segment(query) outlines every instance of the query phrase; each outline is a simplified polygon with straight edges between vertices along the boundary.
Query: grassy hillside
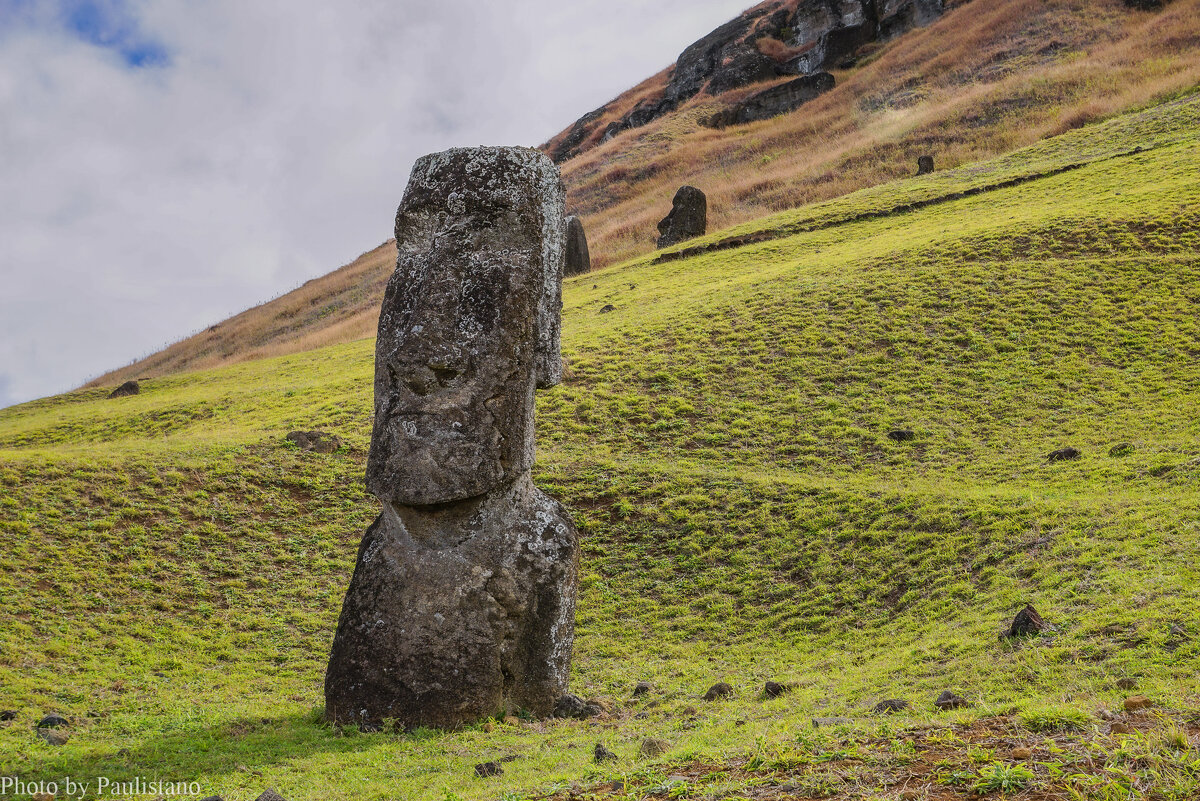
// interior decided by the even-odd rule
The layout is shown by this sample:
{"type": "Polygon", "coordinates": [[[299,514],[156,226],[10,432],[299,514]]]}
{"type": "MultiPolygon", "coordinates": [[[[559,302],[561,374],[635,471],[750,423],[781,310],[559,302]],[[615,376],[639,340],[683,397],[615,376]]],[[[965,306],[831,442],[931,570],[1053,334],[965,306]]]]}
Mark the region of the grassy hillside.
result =
{"type": "Polygon", "coordinates": [[[673,260],[638,259],[564,284],[565,384],[539,395],[537,483],[570,507],[584,539],[574,691],[612,700],[612,714],[596,721],[496,721],[455,732],[354,733],[320,723],[322,671],[359,537],[377,509],[360,485],[370,424],[371,340],[148,381],[139,396],[107,401],[105,389],[89,389],[0,411],[0,597],[9,622],[0,631],[0,706],[18,713],[0,732],[0,776],[191,779],[233,801],[276,787],[289,799],[516,799],[594,790],[629,798],[945,798],[1023,786],[1032,798],[1193,798],[1200,789],[1197,669],[1200,665],[1200,417],[1200,96],[1194,95],[1043,142],[999,160],[876,187],[709,236],[702,247],[737,236],[758,241],[673,260]],[[348,445],[332,456],[297,452],[282,439],[293,428],[334,430],[348,445]],[[1034,603],[1054,629],[1015,642],[996,637],[1026,601],[1034,603]],[[51,709],[76,718],[66,746],[45,745],[30,728],[51,709]],[[938,714],[931,700],[948,688],[975,706],[938,714]],[[510,755],[503,777],[479,779],[471,766],[510,755]],[[871,707],[888,697],[910,700],[912,710],[880,718],[871,707]],[[736,688],[733,697],[709,703],[697,697],[720,679],[736,688]],[[1151,711],[1123,713],[1121,702],[1136,692],[1150,697],[1151,711]],[[767,678],[795,685],[780,699],[760,695],[767,678]],[[646,736],[667,741],[665,756],[638,755],[646,736]],[[1077,447],[1082,458],[1051,463],[1049,451],[1077,447]],[[594,765],[597,740],[620,758],[594,765]],[[630,698],[637,680],[655,685],[647,696],[630,698]],[[1117,710],[1118,735],[1097,710],[1117,710]],[[887,437],[895,428],[915,432],[907,443],[887,437]]]}
{"type": "MultiPolygon", "coordinates": [[[[1175,0],[1159,12],[1132,11],[1119,0],[989,0],[957,4],[938,22],[882,45],[872,44],[853,69],[835,71],[838,87],[792,114],[717,131],[698,125],[699,119],[769,84],[760,84],[714,97],[702,94],[659,121],[621,134],[562,165],[571,209],[584,218],[594,266],[610,265],[653,250],[657,223],[668,211],[677,186],[690,182],[707,192],[711,231],[912,175],[918,155],[931,154],[940,169],[976,162],[1200,85],[1200,0],[1175,0]]],[[[383,284],[394,263],[394,248],[386,243],[338,271],[92,382],[90,387],[286,353],[373,335],[383,284]]],[[[605,120],[617,117],[666,84],[664,71],[615,99],[605,120]]]]}

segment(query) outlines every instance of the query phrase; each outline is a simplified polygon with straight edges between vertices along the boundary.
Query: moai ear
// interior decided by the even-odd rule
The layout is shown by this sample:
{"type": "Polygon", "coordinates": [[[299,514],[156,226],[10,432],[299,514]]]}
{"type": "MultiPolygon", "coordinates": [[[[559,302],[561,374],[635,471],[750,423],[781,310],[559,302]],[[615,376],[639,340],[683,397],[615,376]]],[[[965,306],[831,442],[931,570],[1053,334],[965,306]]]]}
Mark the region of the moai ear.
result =
{"type": "Polygon", "coordinates": [[[564,267],[566,230],[565,207],[565,190],[557,168],[553,168],[554,186],[543,191],[543,250],[542,255],[544,282],[537,315],[536,364],[535,373],[537,389],[544,389],[556,386],[562,380],[562,363],[560,347],[562,296],[562,283],[564,267]]]}

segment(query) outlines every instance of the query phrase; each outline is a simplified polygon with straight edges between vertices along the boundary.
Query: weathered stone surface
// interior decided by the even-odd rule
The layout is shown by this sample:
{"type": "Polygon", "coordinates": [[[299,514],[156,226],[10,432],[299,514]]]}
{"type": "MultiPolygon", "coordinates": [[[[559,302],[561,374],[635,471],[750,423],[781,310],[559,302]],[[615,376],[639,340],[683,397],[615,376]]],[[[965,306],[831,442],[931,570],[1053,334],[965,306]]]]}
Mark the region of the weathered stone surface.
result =
{"type": "Polygon", "coordinates": [[[484,778],[498,776],[504,773],[503,769],[499,761],[491,761],[482,763],[475,764],[474,770],[477,776],[484,778]]]}
{"type": "Polygon", "coordinates": [[[778,697],[786,693],[790,690],[790,686],[786,684],[774,681],[767,681],[764,686],[764,696],[772,698],[778,697]]]}
{"type": "Polygon", "coordinates": [[[932,156],[928,155],[923,155],[918,158],[918,167],[917,176],[922,175],[929,174],[934,172],[934,161],[932,156]]]}
{"type": "Polygon", "coordinates": [[[1049,453],[1047,457],[1048,461],[1053,462],[1075,460],[1080,458],[1082,454],[1077,448],[1069,446],[1063,448],[1057,449],[1049,453]]]}
{"type": "Polygon", "coordinates": [[[1009,637],[1026,636],[1038,634],[1045,629],[1045,623],[1040,615],[1032,605],[1027,604],[1023,609],[1018,612],[1011,624],[1007,633],[1009,637]]]}
{"type": "Polygon", "coordinates": [[[640,752],[643,757],[651,758],[661,756],[670,750],[670,743],[665,740],[658,738],[648,738],[641,743],[640,752]]]}
{"type": "Polygon", "coordinates": [[[952,710],[966,707],[970,705],[966,699],[956,694],[949,690],[945,690],[934,700],[934,706],[940,710],[952,710]]]}
{"type": "Polygon", "coordinates": [[[591,268],[590,256],[586,237],[581,220],[575,216],[569,216],[566,221],[566,237],[564,271],[564,275],[570,276],[589,272],[591,268]]]}
{"type": "Polygon", "coordinates": [[[657,241],[657,247],[661,248],[705,234],[707,206],[705,194],[697,188],[685,185],[679,188],[673,198],[671,211],[657,226],[660,235],[657,241]]]}
{"type": "MultiPolygon", "coordinates": [[[[755,6],[691,44],[678,56],[662,90],[644,98],[617,120],[612,120],[611,103],[586,114],[544,147],[554,160],[560,163],[628,129],[637,128],[675,110],[697,94],[718,95],[728,90],[787,75],[811,75],[854,62],[853,54],[866,43],[890,39],[910,29],[934,22],[943,12],[943,0],[770,0],[755,6]]],[[[1125,0],[1129,3],[1157,3],[1161,0],[1125,0]]]]}
{"type": "Polygon", "coordinates": [[[704,125],[718,129],[733,125],[768,119],[796,110],[809,101],[834,88],[836,79],[830,74],[823,71],[810,75],[805,75],[754,94],[745,100],[701,121],[704,125]]]}
{"type": "Polygon", "coordinates": [[[37,724],[37,728],[56,728],[70,726],[70,721],[66,716],[56,712],[50,712],[43,716],[37,724]]]}
{"type": "Polygon", "coordinates": [[[906,700],[900,699],[886,699],[876,704],[873,709],[873,713],[877,715],[887,714],[891,714],[909,709],[909,704],[906,700]]]}
{"type": "Polygon", "coordinates": [[[70,735],[53,728],[37,728],[36,732],[39,737],[48,744],[52,746],[61,746],[66,744],[70,740],[70,735]]]}
{"type": "Polygon", "coordinates": [[[564,508],[532,485],[534,390],[560,381],[559,331],[565,194],[556,168],[539,152],[523,148],[472,148],[447,151],[418,160],[396,217],[397,267],[385,293],[376,346],[375,420],[367,468],[367,486],[383,503],[383,511],[364,537],[338,625],[325,682],[327,717],[334,722],[372,727],[391,719],[402,725],[446,727],[519,708],[547,716],[565,690],[573,637],[578,549],[576,532],[564,508]]]}
{"type": "Polygon", "coordinates": [[[256,801],[286,801],[288,800],[272,788],[268,788],[261,793],[256,799],[256,801]]]}
{"type": "Polygon", "coordinates": [[[325,454],[335,452],[341,448],[342,443],[339,437],[320,431],[294,431],[288,433],[285,438],[297,446],[301,450],[325,454]]]}
{"type": "Polygon", "coordinates": [[[725,682],[718,682],[710,687],[703,696],[703,700],[711,702],[730,695],[734,692],[732,686],[725,682]]]}
{"type": "Polygon", "coordinates": [[[108,396],[110,399],[130,396],[138,394],[140,391],[139,383],[135,380],[130,380],[123,383],[111,392],[108,396]]]}
{"type": "Polygon", "coordinates": [[[914,440],[916,435],[914,431],[910,429],[895,429],[889,431],[887,434],[888,438],[896,442],[906,442],[914,440]]]}

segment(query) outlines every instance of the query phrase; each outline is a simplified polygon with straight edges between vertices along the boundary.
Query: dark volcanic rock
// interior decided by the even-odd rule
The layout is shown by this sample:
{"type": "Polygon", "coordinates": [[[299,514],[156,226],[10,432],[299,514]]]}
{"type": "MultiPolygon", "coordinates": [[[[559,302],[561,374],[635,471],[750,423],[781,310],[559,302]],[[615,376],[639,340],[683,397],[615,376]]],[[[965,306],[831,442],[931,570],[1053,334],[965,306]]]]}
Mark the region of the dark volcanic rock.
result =
{"type": "Polygon", "coordinates": [[[1011,624],[1007,633],[1008,637],[1013,637],[1034,635],[1043,631],[1046,627],[1045,622],[1033,606],[1028,604],[1018,612],[1011,624]]]}
{"type": "Polygon", "coordinates": [[[657,240],[657,247],[661,248],[705,234],[706,228],[706,214],[707,210],[706,197],[702,191],[694,187],[685,185],[679,188],[673,198],[671,211],[657,226],[660,235],[657,240]]]}
{"type": "Polygon", "coordinates": [[[703,700],[711,702],[729,695],[733,694],[733,688],[727,682],[718,682],[709,688],[703,696],[703,700]]]}
{"type": "Polygon", "coordinates": [[[557,699],[553,711],[553,716],[557,718],[576,718],[580,719],[589,717],[589,712],[588,705],[583,699],[576,695],[568,693],[563,695],[557,699]]]}
{"type": "Polygon", "coordinates": [[[599,311],[599,313],[607,313],[611,312],[615,310],[615,306],[611,304],[605,304],[599,311]]]}
{"type": "Polygon", "coordinates": [[[340,618],[325,679],[326,716],[335,723],[376,727],[388,718],[404,726],[450,727],[517,708],[548,716],[565,690],[573,640],[578,548],[576,531],[564,507],[535,488],[530,475],[534,452],[534,390],[561,380],[559,337],[565,213],[563,187],[557,170],[544,155],[528,148],[456,148],[418,160],[396,217],[397,267],[385,291],[376,345],[375,417],[367,468],[367,488],[382,501],[383,511],[364,536],[340,618]]]}
{"type": "Polygon", "coordinates": [[[1122,457],[1130,454],[1135,451],[1135,447],[1132,443],[1126,442],[1121,442],[1111,447],[1108,454],[1113,457],[1122,457]]]}
{"type": "Polygon", "coordinates": [[[256,801],[286,801],[288,800],[272,788],[268,788],[261,793],[257,798],[256,801]]]}
{"type": "Polygon", "coordinates": [[[587,241],[581,220],[575,216],[568,216],[566,222],[566,237],[564,271],[564,275],[568,276],[585,273],[591,270],[590,256],[587,241]]]}
{"type": "Polygon", "coordinates": [[[37,724],[36,728],[47,728],[49,729],[62,727],[70,725],[70,720],[65,716],[56,712],[52,712],[45,715],[37,724]]]}
{"type": "Polygon", "coordinates": [[[932,156],[927,155],[923,155],[918,158],[918,167],[917,176],[922,175],[929,174],[934,172],[934,161],[932,156]]]}
{"type": "Polygon", "coordinates": [[[598,763],[617,760],[618,756],[605,747],[602,743],[596,743],[594,750],[594,760],[598,763]]]}
{"type": "Polygon", "coordinates": [[[475,765],[474,770],[479,777],[484,778],[498,776],[504,773],[503,769],[499,761],[490,761],[475,765]]]}
{"type": "Polygon", "coordinates": [[[1162,9],[1168,0],[1124,0],[1124,4],[1128,7],[1133,9],[1149,11],[1162,9]]]}
{"type": "Polygon", "coordinates": [[[111,392],[107,398],[117,398],[135,395],[140,392],[140,386],[136,380],[130,380],[125,382],[111,392]]]}
{"type": "Polygon", "coordinates": [[[0,710],[0,722],[6,722],[15,720],[18,714],[16,710],[0,710]]]}
{"type": "Polygon", "coordinates": [[[342,443],[339,437],[320,431],[295,431],[287,433],[285,439],[293,443],[301,450],[325,454],[335,452],[341,448],[342,443]]]}
{"type": "Polygon", "coordinates": [[[768,697],[778,697],[786,693],[790,688],[785,684],[773,681],[767,681],[764,686],[764,694],[768,697]]]}
{"type": "Polygon", "coordinates": [[[1053,462],[1075,460],[1081,457],[1081,451],[1073,447],[1068,446],[1063,448],[1057,449],[1049,453],[1047,457],[1048,461],[1053,462]]]}
{"type": "Polygon", "coordinates": [[[772,118],[795,110],[812,99],[834,88],[835,80],[829,73],[821,72],[810,75],[806,75],[762,91],[731,107],[701,121],[707,127],[719,128],[772,118]]]}
{"type": "Polygon", "coordinates": [[[934,702],[934,706],[940,710],[949,710],[967,707],[969,704],[966,699],[948,690],[941,693],[934,702]]]}
{"type": "Polygon", "coordinates": [[[635,686],[631,694],[635,697],[647,694],[653,689],[652,683],[645,681],[639,681],[635,686]]]}
{"type": "Polygon", "coordinates": [[[49,728],[37,728],[36,732],[39,737],[48,744],[52,746],[60,746],[64,745],[69,741],[70,737],[67,733],[58,731],[57,729],[49,728]]]}
{"type": "Polygon", "coordinates": [[[914,440],[916,435],[914,431],[907,429],[896,429],[888,432],[887,434],[888,438],[896,442],[906,442],[914,440]]]}
{"type": "Polygon", "coordinates": [[[886,699],[876,704],[873,709],[873,713],[877,715],[890,714],[907,710],[910,706],[908,702],[902,699],[886,699]]]}
{"type": "MultiPolygon", "coordinates": [[[[676,109],[697,94],[717,95],[728,90],[786,75],[810,76],[838,65],[844,69],[854,65],[854,53],[865,44],[890,39],[908,30],[934,21],[943,13],[943,0],[776,0],[758,5],[686,47],[677,59],[661,92],[644,98],[617,121],[604,122],[611,103],[591,112],[572,125],[548,151],[557,163],[581,152],[591,143],[606,141],[624,130],[640,127],[676,109]],[[605,125],[602,134],[596,137],[600,125],[605,125]]],[[[753,113],[774,115],[764,109],[753,113]]],[[[1132,2],[1154,2],[1158,0],[1128,0],[1132,2]]],[[[767,104],[781,109],[779,102],[767,104]]]]}

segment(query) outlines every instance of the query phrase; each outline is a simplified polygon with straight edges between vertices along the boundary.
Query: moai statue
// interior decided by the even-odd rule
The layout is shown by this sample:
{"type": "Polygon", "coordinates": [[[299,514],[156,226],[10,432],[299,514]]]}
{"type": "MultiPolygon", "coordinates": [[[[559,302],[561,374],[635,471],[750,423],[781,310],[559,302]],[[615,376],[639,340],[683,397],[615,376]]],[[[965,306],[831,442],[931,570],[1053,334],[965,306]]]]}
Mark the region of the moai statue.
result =
{"type": "Polygon", "coordinates": [[[587,241],[582,222],[577,216],[568,216],[566,220],[566,247],[565,252],[564,275],[569,276],[589,272],[591,268],[590,256],[587,241]]]}
{"type": "Polygon", "coordinates": [[[573,640],[578,558],[577,533],[563,507],[533,486],[530,473],[534,458],[534,390],[558,384],[562,369],[559,344],[564,238],[564,190],[556,166],[538,150],[510,147],[454,149],[418,160],[396,216],[397,267],[387,286],[380,315],[375,361],[375,419],[367,467],[367,488],[382,501],[383,511],[365,534],[340,618],[325,679],[326,717],[333,722],[371,728],[384,725],[447,727],[518,709],[544,717],[566,689],[573,640]]]}
{"type": "Polygon", "coordinates": [[[923,155],[918,157],[918,176],[933,173],[934,171],[934,160],[932,156],[928,155],[923,155]]]}
{"type": "Polygon", "coordinates": [[[702,191],[694,187],[685,185],[679,188],[673,198],[671,212],[656,225],[660,234],[656,247],[661,248],[705,234],[706,228],[706,196],[702,191]]]}

